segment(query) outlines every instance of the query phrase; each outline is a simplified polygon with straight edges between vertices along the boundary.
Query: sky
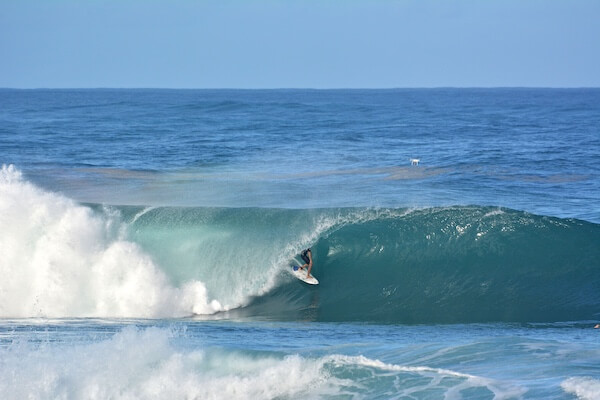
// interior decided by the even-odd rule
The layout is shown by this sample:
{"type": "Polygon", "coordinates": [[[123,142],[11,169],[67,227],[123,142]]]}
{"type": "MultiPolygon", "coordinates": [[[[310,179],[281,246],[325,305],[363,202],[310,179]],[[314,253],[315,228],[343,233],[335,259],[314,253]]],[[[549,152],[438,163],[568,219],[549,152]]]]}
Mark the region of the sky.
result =
{"type": "Polygon", "coordinates": [[[600,87],[600,0],[157,0],[0,0],[0,88],[401,88],[432,87],[600,87]]]}

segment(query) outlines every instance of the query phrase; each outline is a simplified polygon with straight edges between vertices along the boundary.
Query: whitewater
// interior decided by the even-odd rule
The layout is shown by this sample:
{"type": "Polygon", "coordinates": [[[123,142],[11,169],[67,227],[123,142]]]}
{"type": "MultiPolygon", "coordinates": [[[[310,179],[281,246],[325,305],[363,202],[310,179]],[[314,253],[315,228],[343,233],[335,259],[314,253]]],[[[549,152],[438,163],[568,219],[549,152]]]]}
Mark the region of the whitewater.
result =
{"type": "Polygon", "coordinates": [[[0,398],[122,399],[183,398],[190,399],[383,398],[420,399],[600,399],[598,331],[593,326],[600,322],[600,91],[593,89],[439,89],[431,90],[270,91],[102,90],[0,90],[0,398]],[[302,250],[311,247],[320,286],[307,286],[288,273],[302,250]]]}

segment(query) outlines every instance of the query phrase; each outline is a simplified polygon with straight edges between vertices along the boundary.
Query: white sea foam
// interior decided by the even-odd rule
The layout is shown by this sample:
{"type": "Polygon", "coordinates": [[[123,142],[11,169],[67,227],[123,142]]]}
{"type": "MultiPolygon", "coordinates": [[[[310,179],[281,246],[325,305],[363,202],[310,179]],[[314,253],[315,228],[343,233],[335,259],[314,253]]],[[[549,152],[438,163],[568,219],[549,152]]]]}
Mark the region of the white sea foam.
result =
{"type": "Polygon", "coordinates": [[[89,208],[80,205],[62,195],[45,191],[24,180],[20,172],[12,166],[3,166],[0,172],[0,274],[0,317],[70,317],[166,317],[213,313],[223,308],[218,301],[208,299],[206,287],[199,281],[190,281],[179,287],[174,287],[166,276],[139,246],[120,237],[115,218],[97,215],[89,208]]]}
{"type": "Polygon", "coordinates": [[[331,386],[334,382],[321,374],[317,362],[297,356],[289,356],[284,358],[268,357],[257,358],[246,354],[231,352],[176,349],[170,342],[170,331],[153,327],[145,330],[127,328],[112,338],[98,343],[74,345],[42,345],[39,349],[29,343],[16,343],[8,348],[0,348],[0,398],[67,399],[245,399],[302,398],[311,394],[324,394],[332,390],[331,386]]]}
{"type": "Polygon", "coordinates": [[[578,399],[583,400],[600,400],[600,380],[590,377],[572,377],[562,382],[561,386],[565,392],[575,395],[578,399]]]}
{"type": "Polygon", "coordinates": [[[15,342],[0,348],[0,398],[129,399],[262,399],[285,398],[352,398],[375,397],[419,398],[424,395],[447,399],[461,398],[463,389],[482,390],[485,396],[491,394],[497,399],[518,397],[520,393],[514,390],[503,390],[491,380],[446,369],[389,364],[362,356],[349,356],[336,354],[319,357],[306,357],[296,354],[286,355],[196,346],[178,346],[178,333],[169,329],[128,327],[108,339],[91,343],[83,336],[78,343],[44,342],[15,342]]]}

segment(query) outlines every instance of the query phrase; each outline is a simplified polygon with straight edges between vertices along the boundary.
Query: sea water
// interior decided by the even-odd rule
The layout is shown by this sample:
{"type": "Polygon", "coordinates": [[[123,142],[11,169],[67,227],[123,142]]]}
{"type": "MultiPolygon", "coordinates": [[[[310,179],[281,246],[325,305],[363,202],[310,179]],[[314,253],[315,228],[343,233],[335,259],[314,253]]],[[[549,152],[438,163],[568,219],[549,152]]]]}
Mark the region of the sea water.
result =
{"type": "Polygon", "coordinates": [[[600,399],[600,330],[592,328],[600,321],[600,89],[409,89],[399,90],[0,90],[0,398],[145,398],[526,399],[600,399]],[[312,247],[319,286],[307,286],[287,271],[303,248],[312,247]]]}

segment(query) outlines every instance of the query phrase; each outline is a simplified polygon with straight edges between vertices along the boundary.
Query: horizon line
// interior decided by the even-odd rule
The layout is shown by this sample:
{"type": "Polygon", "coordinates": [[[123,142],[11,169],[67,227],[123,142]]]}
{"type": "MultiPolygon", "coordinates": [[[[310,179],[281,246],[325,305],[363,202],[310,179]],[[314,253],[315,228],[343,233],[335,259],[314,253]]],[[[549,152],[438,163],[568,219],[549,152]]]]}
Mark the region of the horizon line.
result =
{"type": "Polygon", "coordinates": [[[249,90],[266,91],[270,90],[277,91],[290,90],[288,91],[299,90],[315,91],[354,90],[427,90],[452,89],[600,89],[600,86],[430,86],[384,87],[332,87],[326,88],[304,87],[266,87],[262,88],[258,87],[247,88],[241,87],[156,87],[149,86],[147,87],[138,86],[126,87],[113,87],[109,86],[103,87],[91,87],[0,87],[0,90],[224,90],[234,90],[238,91],[249,90]]]}

